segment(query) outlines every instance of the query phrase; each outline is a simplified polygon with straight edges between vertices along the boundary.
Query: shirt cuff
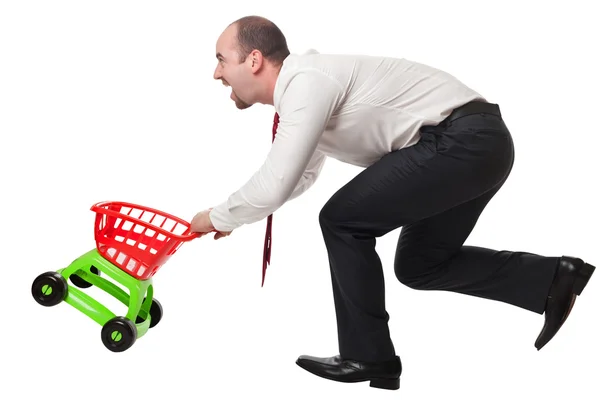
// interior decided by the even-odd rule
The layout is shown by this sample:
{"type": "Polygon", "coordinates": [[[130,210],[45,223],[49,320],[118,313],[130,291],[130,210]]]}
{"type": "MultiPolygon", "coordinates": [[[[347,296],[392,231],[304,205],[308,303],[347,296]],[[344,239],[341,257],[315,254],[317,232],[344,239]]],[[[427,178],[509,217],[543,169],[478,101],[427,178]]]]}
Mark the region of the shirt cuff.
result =
{"type": "Polygon", "coordinates": [[[223,202],[217,206],[212,209],[209,214],[209,217],[213,225],[217,231],[224,232],[229,232],[243,225],[243,224],[236,221],[229,209],[227,202],[223,202]]]}

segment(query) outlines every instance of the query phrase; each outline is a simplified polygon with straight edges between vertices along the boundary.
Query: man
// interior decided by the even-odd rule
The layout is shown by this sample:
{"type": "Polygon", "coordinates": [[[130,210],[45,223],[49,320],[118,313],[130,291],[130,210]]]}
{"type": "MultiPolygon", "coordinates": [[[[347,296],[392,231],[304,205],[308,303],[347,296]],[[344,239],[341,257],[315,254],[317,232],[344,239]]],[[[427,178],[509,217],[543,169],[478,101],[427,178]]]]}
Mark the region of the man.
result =
{"type": "Polygon", "coordinates": [[[362,172],[338,190],[324,206],[318,217],[328,252],[338,329],[339,355],[332,357],[299,356],[296,364],[319,377],[345,382],[370,381],[370,386],[398,390],[402,367],[389,334],[381,262],[375,250],[375,239],[402,226],[395,259],[395,274],[402,283],[414,289],[452,291],[507,303],[544,315],[546,320],[534,346],[539,350],[558,332],[595,268],[574,257],[549,257],[523,252],[500,251],[463,245],[488,202],[503,185],[513,167],[513,141],[497,106],[447,73],[409,60],[380,57],[317,54],[291,55],[282,32],[270,20],[252,16],[239,19],[224,30],[216,44],[218,64],[213,77],[231,88],[231,98],[240,110],[257,103],[273,105],[279,118],[277,133],[266,161],[247,183],[218,206],[195,215],[191,230],[202,233],[216,231],[215,238],[223,237],[242,225],[260,221],[309,188],[319,175],[327,156],[365,168],[362,172]]]}

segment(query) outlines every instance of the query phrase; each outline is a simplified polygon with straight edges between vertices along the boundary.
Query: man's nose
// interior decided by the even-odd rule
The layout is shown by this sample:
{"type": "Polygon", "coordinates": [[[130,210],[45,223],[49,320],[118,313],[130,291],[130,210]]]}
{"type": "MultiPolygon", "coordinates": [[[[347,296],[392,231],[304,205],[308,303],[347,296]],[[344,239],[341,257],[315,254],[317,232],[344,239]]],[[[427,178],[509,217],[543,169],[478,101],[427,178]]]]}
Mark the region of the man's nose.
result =
{"type": "Polygon", "coordinates": [[[219,64],[217,64],[217,68],[216,66],[213,76],[215,80],[221,79],[222,78],[221,69],[219,64]]]}

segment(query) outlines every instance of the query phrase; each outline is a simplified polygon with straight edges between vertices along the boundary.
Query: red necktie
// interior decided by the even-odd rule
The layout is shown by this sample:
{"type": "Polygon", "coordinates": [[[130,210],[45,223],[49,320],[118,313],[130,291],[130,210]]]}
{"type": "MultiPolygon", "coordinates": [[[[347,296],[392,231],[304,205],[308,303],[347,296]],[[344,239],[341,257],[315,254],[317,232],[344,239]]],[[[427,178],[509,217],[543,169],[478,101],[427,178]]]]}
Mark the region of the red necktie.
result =
{"type": "MultiPolygon", "coordinates": [[[[267,217],[267,225],[265,237],[263,257],[262,281],[261,288],[264,284],[265,277],[267,266],[270,262],[271,249],[272,239],[272,214],[267,217]]],[[[274,141],[276,134],[279,121],[279,117],[278,113],[275,113],[273,124],[272,135],[272,141],[274,141]]]]}

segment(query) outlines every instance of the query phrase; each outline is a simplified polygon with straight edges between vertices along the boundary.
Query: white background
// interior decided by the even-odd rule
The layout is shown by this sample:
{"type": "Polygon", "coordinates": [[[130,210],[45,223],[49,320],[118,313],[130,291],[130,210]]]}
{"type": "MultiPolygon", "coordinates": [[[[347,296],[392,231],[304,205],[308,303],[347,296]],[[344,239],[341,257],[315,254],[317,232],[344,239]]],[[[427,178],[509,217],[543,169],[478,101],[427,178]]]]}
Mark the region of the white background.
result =
{"type": "MultiPolygon", "coordinates": [[[[100,342],[100,326],[66,304],[44,309],[30,297],[31,282],[39,273],[63,267],[94,246],[92,203],[104,200],[122,200],[152,206],[186,218],[225,199],[259,167],[270,148],[273,108],[262,104],[240,113],[229,98],[229,90],[213,79],[216,39],[228,23],[242,16],[255,13],[272,19],[284,30],[293,53],[315,48],[321,52],[378,54],[410,58],[448,71],[499,105],[516,144],[516,162],[510,179],[485,211],[467,243],[499,249],[526,251],[552,256],[575,255],[600,266],[598,196],[598,36],[597,19],[589,2],[496,2],[456,1],[368,2],[356,8],[344,2],[227,1],[223,3],[192,1],[14,1],[2,1],[0,16],[1,249],[3,270],[0,358],[5,373],[0,376],[0,399],[104,400],[109,398],[159,400],[307,399],[500,400],[598,400],[600,276],[592,279],[560,333],[540,353],[533,347],[544,317],[504,304],[450,293],[414,291],[397,282],[393,273],[393,257],[399,229],[380,239],[376,245],[384,264],[391,333],[405,367],[399,392],[370,389],[367,384],[342,384],[318,378],[294,365],[298,354],[328,356],[337,353],[336,327],[328,264],[317,216],[324,201],[361,170],[329,159],[315,187],[275,213],[272,261],[264,288],[260,283],[265,221],[243,227],[218,242],[208,236],[185,245],[155,276],[156,295],[165,308],[164,320],[124,354],[109,353],[100,342]]],[[[105,304],[119,306],[105,297],[105,304]]]]}

